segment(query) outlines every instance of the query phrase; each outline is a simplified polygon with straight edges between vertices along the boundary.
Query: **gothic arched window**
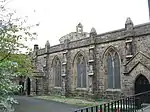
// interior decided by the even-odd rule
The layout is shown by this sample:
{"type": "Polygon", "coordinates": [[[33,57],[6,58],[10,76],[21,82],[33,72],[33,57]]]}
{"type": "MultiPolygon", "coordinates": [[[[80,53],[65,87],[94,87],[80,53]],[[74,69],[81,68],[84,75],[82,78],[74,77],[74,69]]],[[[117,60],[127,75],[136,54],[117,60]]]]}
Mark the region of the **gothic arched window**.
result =
{"type": "Polygon", "coordinates": [[[76,59],[76,64],[77,70],[76,68],[77,72],[77,88],[86,88],[87,87],[87,83],[86,78],[87,78],[86,73],[86,63],[84,58],[83,55],[79,54],[78,55],[76,59]]]}
{"type": "Polygon", "coordinates": [[[108,81],[107,79],[108,83],[108,89],[120,89],[121,88],[120,79],[120,62],[119,57],[117,52],[112,49],[110,51],[109,49],[106,55],[106,60],[107,68],[106,66],[107,72],[107,77],[108,81]]]}
{"type": "Polygon", "coordinates": [[[57,87],[61,87],[61,63],[58,57],[57,56],[54,60],[53,65],[54,76],[55,86],[57,87]]]}

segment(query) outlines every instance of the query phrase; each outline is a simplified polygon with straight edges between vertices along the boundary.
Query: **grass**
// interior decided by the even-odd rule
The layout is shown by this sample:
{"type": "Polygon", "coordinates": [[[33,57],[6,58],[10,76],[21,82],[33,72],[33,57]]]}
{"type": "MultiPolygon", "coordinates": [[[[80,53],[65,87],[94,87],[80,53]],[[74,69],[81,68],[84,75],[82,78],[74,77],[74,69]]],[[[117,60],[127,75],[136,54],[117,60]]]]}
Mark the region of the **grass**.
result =
{"type": "Polygon", "coordinates": [[[96,101],[92,100],[88,100],[81,98],[68,98],[67,96],[67,98],[63,96],[34,96],[37,97],[35,98],[48,100],[60,102],[62,103],[74,105],[82,107],[86,107],[99,105],[103,103],[107,103],[106,102],[102,100],[96,101]]]}

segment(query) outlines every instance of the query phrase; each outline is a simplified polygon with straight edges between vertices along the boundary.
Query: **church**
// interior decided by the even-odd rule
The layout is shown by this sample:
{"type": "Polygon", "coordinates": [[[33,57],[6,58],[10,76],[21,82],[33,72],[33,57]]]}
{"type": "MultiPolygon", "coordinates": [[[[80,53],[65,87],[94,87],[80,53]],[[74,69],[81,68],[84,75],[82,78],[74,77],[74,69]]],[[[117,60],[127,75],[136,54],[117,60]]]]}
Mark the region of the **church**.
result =
{"type": "Polygon", "coordinates": [[[84,32],[82,23],[79,23],[76,27],[76,31],[68,34],[64,36],[59,39],[60,44],[53,46],[50,45],[49,41],[46,41],[45,48],[39,49],[38,44],[34,45],[34,50],[31,54],[32,58],[32,62],[34,66],[34,77],[30,79],[27,79],[27,91],[28,95],[49,95],[54,94],[68,96],[95,97],[93,96],[110,98],[113,97],[118,97],[136,94],[150,89],[149,85],[150,81],[150,23],[136,25],[132,22],[131,18],[127,18],[124,24],[124,28],[100,34],[97,33],[95,28],[91,28],[91,32],[84,32]]]}

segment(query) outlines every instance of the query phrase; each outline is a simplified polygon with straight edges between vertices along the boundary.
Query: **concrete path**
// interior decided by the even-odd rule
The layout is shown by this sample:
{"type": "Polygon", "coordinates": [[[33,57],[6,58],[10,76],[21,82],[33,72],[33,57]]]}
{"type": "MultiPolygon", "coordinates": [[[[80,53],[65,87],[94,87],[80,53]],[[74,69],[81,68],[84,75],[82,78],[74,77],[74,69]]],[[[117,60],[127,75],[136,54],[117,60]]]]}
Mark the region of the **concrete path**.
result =
{"type": "Polygon", "coordinates": [[[147,107],[140,111],[145,112],[150,112],[150,106],[147,107]]]}
{"type": "Polygon", "coordinates": [[[16,98],[19,102],[18,106],[17,104],[16,107],[16,111],[14,112],[72,112],[74,110],[78,108],[79,107],[65,104],[52,101],[44,100],[37,99],[32,97],[20,96],[16,96],[16,98]]]}
{"type": "Polygon", "coordinates": [[[136,112],[150,112],[150,106],[148,106],[146,107],[141,109],[136,112]]]}

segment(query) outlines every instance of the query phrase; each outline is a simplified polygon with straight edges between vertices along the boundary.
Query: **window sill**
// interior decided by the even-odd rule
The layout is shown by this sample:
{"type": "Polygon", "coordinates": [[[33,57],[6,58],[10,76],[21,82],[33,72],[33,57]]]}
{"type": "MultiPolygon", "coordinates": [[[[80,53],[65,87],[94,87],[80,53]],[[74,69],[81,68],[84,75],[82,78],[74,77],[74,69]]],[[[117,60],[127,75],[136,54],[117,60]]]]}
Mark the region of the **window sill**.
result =
{"type": "Polygon", "coordinates": [[[53,87],[56,89],[62,89],[62,87],[53,87]]]}
{"type": "Polygon", "coordinates": [[[106,91],[107,91],[110,92],[108,91],[113,92],[121,92],[121,89],[106,89],[106,91]]]}
{"type": "Polygon", "coordinates": [[[89,90],[86,88],[76,88],[76,90],[80,90],[87,91],[89,90]]]}

